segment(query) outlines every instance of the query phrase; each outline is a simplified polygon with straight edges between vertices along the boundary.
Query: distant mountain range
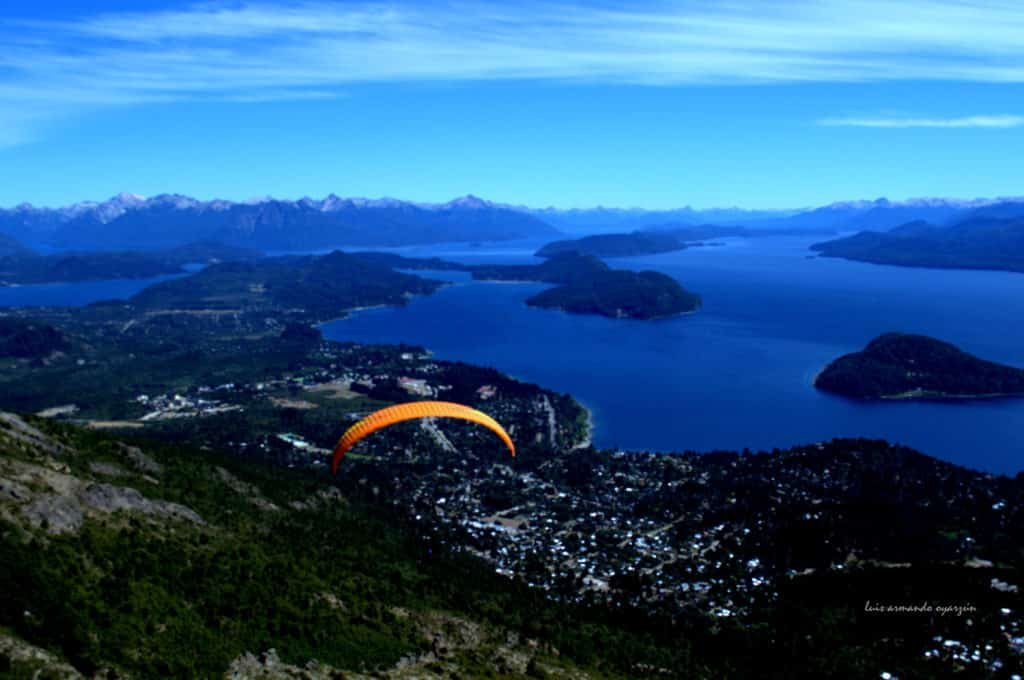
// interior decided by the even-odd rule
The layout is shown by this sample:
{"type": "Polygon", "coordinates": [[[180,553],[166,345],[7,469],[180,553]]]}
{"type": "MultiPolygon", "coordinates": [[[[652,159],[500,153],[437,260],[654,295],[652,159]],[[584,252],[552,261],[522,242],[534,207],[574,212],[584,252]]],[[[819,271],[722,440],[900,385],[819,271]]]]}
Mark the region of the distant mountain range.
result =
{"type": "Polygon", "coordinates": [[[1024,197],[964,200],[937,198],[929,198],[893,201],[883,198],[875,200],[837,202],[825,206],[790,210],[749,210],[734,208],[701,210],[688,207],[670,210],[655,210],[604,208],[559,210],[555,208],[537,209],[519,208],[568,233],[613,233],[655,229],[662,230],[690,226],[719,225],[748,227],[752,229],[805,229],[839,231],[872,230],[885,230],[916,220],[923,220],[938,224],[946,224],[973,216],[1005,217],[1024,216],[1024,197]]]}
{"type": "Polygon", "coordinates": [[[960,200],[942,199],[917,199],[901,202],[893,202],[883,198],[873,201],[860,201],[837,203],[811,210],[804,211],[782,218],[763,220],[748,224],[753,227],[824,228],[842,231],[858,231],[862,230],[883,231],[914,221],[923,221],[938,225],[946,225],[977,217],[1004,217],[1024,216],[1024,198],[960,200]]]}
{"type": "Polygon", "coordinates": [[[5,258],[7,257],[33,255],[32,251],[17,240],[10,236],[0,233],[0,258],[5,258]]]}
{"type": "Polygon", "coordinates": [[[210,241],[269,250],[304,250],[348,246],[393,246],[458,241],[486,241],[554,237],[559,231],[530,214],[469,196],[441,204],[419,204],[395,200],[343,199],[333,195],[321,200],[306,198],[295,201],[267,199],[240,203],[220,200],[202,201],[179,195],[162,195],[147,199],[133,194],[121,194],[103,203],[88,202],[57,209],[38,208],[25,204],[0,212],[0,231],[28,243],[63,249],[115,250],[166,248],[197,241],[210,241]]]}
{"type": "Polygon", "coordinates": [[[736,208],[698,210],[690,207],[666,210],[647,210],[636,208],[614,208],[600,207],[584,209],[565,209],[549,208],[539,209],[516,207],[542,220],[565,232],[579,234],[616,233],[665,227],[667,225],[681,226],[690,225],[742,225],[761,221],[785,219],[802,212],[798,210],[747,210],[736,208]]]}
{"type": "Polygon", "coordinates": [[[887,230],[916,220],[941,226],[972,218],[1024,218],[1024,198],[959,200],[935,199],[854,201],[801,210],[694,209],[656,210],[608,208],[577,209],[535,208],[490,202],[471,195],[438,205],[389,199],[341,198],[333,194],[323,199],[278,200],[270,198],[239,202],[220,200],[202,201],[182,195],[161,195],[149,198],[123,193],[104,202],[84,202],[61,208],[41,208],[26,204],[0,210],[0,232],[31,246],[81,250],[113,250],[166,248],[197,241],[213,241],[265,250],[310,250],[349,246],[397,246],[458,241],[489,241],[553,238],[561,233],[594,234],[713,225],[772,230],[827,230],[834,231],[887,230]]]}
{"type": "Polygon", "coordinates": [[[965,218],[973,214],[995,216],[1024,215],[1024,198],[978,199],[965,201],[952,199],[914,199],[907,201],[891,201],[884,199],[869,201],[848,201],[819,207],[794,210],[746,210],[739,208],[716,208],[704,211],[688,207],[671,210],[642,210],[638,208],[598,208],[563,210],[552,208],[537,209],[519,208],[568,233],[604,233],[703,225],[747,226],[753,228],[850,230],[871,229],[886,229],[919,219],[941,224],[965,218]]]}

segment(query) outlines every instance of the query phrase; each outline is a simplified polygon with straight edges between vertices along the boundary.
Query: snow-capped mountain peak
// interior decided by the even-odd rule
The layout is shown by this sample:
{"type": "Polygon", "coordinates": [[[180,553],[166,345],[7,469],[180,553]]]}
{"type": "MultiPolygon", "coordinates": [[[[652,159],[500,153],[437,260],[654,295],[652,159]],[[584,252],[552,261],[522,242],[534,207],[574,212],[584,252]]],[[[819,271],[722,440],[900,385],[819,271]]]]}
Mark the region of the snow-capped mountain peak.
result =
{"type": "Polygon", "coordinates": [[[452,200],[442,206],[449,209],[453,208],[470,209],[483,209],[493,207],[493,204],[472,194],[467,194],[466,196],[460,197],[452,200]]]}

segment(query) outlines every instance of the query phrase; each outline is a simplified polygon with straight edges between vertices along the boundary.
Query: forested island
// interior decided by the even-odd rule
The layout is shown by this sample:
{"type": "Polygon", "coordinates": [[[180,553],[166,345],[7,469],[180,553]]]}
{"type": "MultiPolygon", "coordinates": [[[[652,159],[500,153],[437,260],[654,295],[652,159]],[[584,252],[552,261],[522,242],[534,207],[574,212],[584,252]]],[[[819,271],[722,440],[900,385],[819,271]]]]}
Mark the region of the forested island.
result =
{"type": "Polygon", "coordinates": [[[842,356],[829,364],[814,380],[816,388],[850,397],[873,399],[981,398],[1024,394],[1024,370],[980,359],[963,351],[951,344],[925,336],[899,333],[887,333],[875,339],[862,351],[842,356]]]}
{"type": "Polygon", "coordinates": [[[1024,219],[1019,217],[1006,219],[978,217],[964,220],[949,226],[938,226],[922,221],[908,223],[887,232],[863,231],[851,236],[815,244],[810,247],[825,257],[834,257],[887,265],[934,268],[981,269],[1024,272],[1024,219]]]}
{"type": "Polygon", "coordinates": [[[481,280],[537,281],[559,285],[527,298],[526,303],[531,306],[558,309],[573,313],[594,314],[615,318],[654,319],[697,311],[701,303],[700,297],[688,291],[670,276],[652,271],[615,270],[594,256],[567,252],[556,255],[538,265],[483,265],[472,268],[474,278],[481,280]]]}

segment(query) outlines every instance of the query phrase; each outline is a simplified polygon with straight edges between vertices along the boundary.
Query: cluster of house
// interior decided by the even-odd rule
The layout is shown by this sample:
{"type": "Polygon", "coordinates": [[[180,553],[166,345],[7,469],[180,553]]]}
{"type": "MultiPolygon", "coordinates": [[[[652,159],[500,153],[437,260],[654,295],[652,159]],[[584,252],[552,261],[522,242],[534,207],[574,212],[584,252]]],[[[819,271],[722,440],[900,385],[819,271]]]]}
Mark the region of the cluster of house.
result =
{"type": "Polygon", "coordinates": [[[156,396],[140,395],[136,398],[136,402],[149,410],[138,419],[144,422],[197,417],[242,410],[242,406],[235,404],[230,404],[214,399],[176,394],[161,394],[156,396]]]}

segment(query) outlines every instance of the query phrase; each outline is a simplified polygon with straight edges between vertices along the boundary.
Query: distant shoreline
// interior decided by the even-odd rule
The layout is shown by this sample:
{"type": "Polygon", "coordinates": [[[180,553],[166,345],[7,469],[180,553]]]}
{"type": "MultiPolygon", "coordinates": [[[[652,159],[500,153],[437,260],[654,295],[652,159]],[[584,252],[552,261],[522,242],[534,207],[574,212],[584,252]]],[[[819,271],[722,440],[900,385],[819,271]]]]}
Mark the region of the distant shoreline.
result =
{"type": "Polygon", "coordinates": [[[938,392],[926,392],[916,393],[911,392],[891,395],[884,395],[878,398],[879,400],[898,401],[926,401],[931,400],[935,401],[982,400],[1010,399],[1017,398],[1024,398],[1024,392],[990,393],[976,395],[964,394],[953,394],[938,392]]]}
{"type": "Polygon", "coordinates": [[[817,380],[826,369],[826,367],[817,371],[811,380],[811,384],[815,389],[849,399],[865,402],[894,401],[932,401],[941,402],[990,400],[1024,398],[1024,392],[990,393],[974,395],[968,394],[953,394],[949,393],[916,391],[883,395],[876,397],[865,397],[844,395],[818,387],[817,380]]]}
{"type": "Polygon", "coordinates": [[[693,315],[702,310],[702,304],[693,309],[665,315],[638,318],[626,316],[614,316],[592,312],[573,311],[560,306],[547,306],[531,304],[527,301],[526,306],[548,311],[552,311],[574,316],[595,316],[615,320],[628,320],[642,322],[666,320],[686,316],[693,315]]]}

